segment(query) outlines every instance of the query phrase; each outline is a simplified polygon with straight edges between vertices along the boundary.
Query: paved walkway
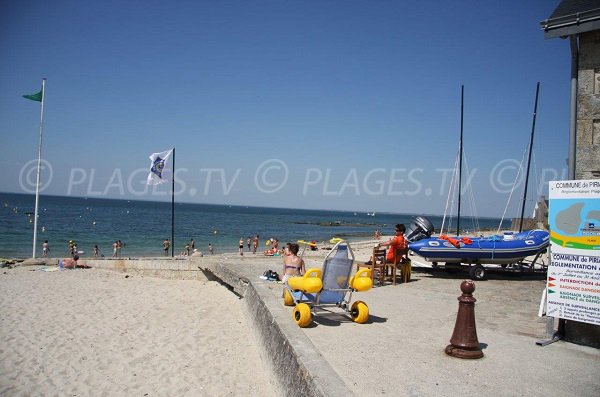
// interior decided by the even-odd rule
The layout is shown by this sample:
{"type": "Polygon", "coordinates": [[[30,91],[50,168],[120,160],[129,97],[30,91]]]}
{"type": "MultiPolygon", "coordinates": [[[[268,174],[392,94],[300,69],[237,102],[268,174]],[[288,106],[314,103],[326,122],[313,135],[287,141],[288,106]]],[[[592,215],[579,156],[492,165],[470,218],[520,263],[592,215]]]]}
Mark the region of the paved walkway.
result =
{"type": "MultiPolygon", "coordinates": [[[[301,330],[350,390],[357,395],[434,396],[485,395],[512,396],[545,396],[549,395],[600,396],[600,380],[598,376],[600,350],[560,341],[542,348],[535,341],[545,338],[546,320],[537,316],[540,300],[545,284],[545,278],[542,274],[535,275],[489,274],[489,280],[477,282],[475,291],[477,332],[485,357],[479,360],[464,360],[447,356],[444,352],[454,329],[461,281],[468,277],[466,273],[448,274],[443,270],[414,268],[412,282],[405,284],[387,285],[356,295],[369,305],[371,318],[368,324],[356,324],[340,314],[317,316],[311,326],[301,330]]],[[[253,283],[264,283],[281,305],[281,284],[263,281],[258,278],[266,269],[279,270],[281,258],[247,257],[232,257],[221,262],[247,277],[253,283]]],[[[291,308],[280,306],[286,310],[288,318],[277,318],[277,321],[292,322],[291,308]]],[[[320,259],[307,257],[308,265],[320,263],[320,259]]]]}

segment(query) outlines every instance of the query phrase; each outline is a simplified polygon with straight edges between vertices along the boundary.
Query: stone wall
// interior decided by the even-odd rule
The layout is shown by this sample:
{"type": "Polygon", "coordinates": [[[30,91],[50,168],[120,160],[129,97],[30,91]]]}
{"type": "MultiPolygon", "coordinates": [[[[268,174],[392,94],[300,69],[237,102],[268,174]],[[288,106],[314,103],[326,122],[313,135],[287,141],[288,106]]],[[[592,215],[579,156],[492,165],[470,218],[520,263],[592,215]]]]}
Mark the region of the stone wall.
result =
{"type": "Polygon", "coordinates": [[[576,179],[593,179],[600,178],[600,30],[581,34],[580,39],[580,49],[578,79],[578,97],[576,163],[576,179]]]}
{"type": "MultiPolygon", "coordinates": [[[[577,125],[575,175],[575,179],[600,179],[600,31],[592,31],[580,34],[579,45],[577,113],[577,125]]],[[[566,320],[564,340],[579,344],[600,348],[600,326],[566,320]]]]}

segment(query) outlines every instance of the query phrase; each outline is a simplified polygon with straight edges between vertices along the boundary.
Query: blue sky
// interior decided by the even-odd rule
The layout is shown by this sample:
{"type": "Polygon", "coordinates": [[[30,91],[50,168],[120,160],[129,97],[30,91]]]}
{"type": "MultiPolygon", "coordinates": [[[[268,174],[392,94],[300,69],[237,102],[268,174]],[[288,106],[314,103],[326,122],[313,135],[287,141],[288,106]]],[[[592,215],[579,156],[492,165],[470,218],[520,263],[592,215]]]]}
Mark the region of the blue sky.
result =
{"type": "MultiPolygon", "coordinates": [[[[144,192],[148,155],[176,146],[177,200],[183,202],[443,214],[460,131],[460,88],[465,85],[465,150],[478,216],[497,216],[503,214],[517,163],[521,161],[530,135],[536,82],[541,81],[535,145],[535,166],[528,198],[547,193],[547,180],[565,179],[569,121],[570,54],[568,40],[545,40],[538,23],[549,16],[559,1],[499,2],[495,1],[427,2],[375,1],[58,1],[3,2],[0,18],[0,98],[1,192],[32,192],[32,161],[37,155],[39,104],[20,97],[40,90],[42,76],[47,78],[45,109],[43,158],[48,161],[41,180],[46,194],[153,200],[169,200],[169,185],[144,192]]],[[[517,215],[519,202],[513,199],[508,215],[517,215]]],[[[475,211],[465,204],[463,214],[475,211]]]]}

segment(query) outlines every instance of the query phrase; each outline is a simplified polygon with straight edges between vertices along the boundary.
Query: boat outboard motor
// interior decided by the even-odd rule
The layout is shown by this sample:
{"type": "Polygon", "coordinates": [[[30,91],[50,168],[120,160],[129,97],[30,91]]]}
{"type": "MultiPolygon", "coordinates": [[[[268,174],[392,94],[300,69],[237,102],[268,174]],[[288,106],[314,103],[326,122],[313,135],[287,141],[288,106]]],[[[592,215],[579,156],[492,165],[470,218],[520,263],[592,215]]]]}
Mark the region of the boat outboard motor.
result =
{"type": "Polygon", "coordinates": [[[424,238],[428,238],[432,235],[434,231],[434,227],[431,221],[425,217],[417,216],[413,220],[406,230],[405,234],[405,238],[410,242],[414,242],[420,240],[424,238]]]}

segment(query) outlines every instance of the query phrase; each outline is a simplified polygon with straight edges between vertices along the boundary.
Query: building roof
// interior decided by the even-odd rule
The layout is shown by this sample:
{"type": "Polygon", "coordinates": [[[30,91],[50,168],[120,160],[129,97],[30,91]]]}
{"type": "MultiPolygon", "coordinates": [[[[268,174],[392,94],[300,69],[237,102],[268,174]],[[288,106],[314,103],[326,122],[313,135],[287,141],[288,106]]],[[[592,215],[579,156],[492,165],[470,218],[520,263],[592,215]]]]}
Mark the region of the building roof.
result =
{"type": "Polygon", "coordinates": [[[565,37],[585,32],[596,30],[600,30],[600,0],[562,0],[548,19],[540,22],[541,28],[544,32],[545,38],[565,37]]]}

